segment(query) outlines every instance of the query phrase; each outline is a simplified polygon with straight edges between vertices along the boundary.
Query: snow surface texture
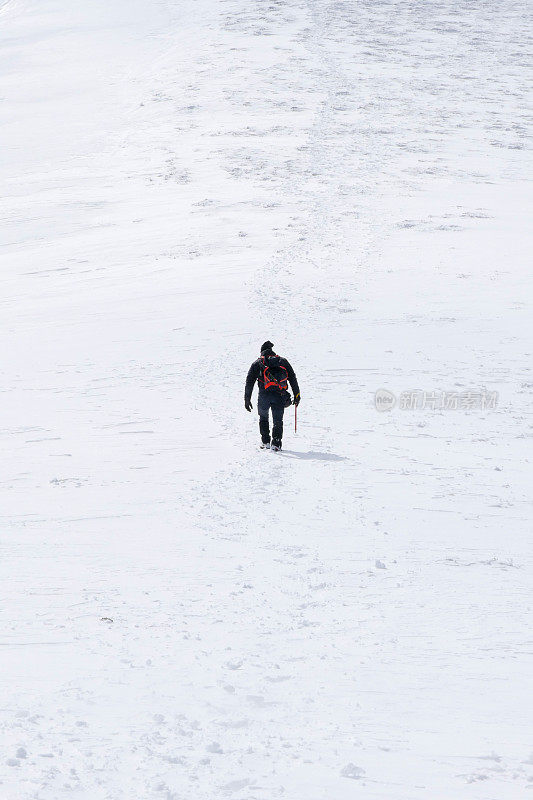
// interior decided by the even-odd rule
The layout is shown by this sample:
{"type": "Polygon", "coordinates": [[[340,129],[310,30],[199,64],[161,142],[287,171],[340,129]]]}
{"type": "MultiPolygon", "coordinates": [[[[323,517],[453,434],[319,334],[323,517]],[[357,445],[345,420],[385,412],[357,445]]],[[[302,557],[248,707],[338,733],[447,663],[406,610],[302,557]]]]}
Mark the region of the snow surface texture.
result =
{"type": "Polygon", "coordinates": [[[530,496],[531,292],[524,239],[528,218],[526,96],[528,22],[526,1],[379,0],[10,0],[0,5],[2,163],[2,481],[0,797],[4,800],[147,800],[275,800],[514,800],[533,795],[530,496]],[[257,417],[243,410],[244,375],[266,337],[294,364],[303,389],[296,437],[288,410],[283,454],[258,451],[257,417]],[[378,390],[498,391],[496,408],[375,411],[373,397],[378,390]]]}

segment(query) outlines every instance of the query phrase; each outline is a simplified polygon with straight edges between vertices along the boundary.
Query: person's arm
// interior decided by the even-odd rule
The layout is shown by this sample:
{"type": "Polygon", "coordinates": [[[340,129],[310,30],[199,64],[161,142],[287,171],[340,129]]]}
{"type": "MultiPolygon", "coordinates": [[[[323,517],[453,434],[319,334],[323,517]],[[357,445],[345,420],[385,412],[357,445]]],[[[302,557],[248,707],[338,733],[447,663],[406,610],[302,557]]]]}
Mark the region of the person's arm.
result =
{"type": "Polygon", "coordinates": [[[294,371],[292,367],[289,362],[285,358],[285,366],[287,370],[289,383],[290,383],[294,396],[294,402],[297,406],[300,401],[300,392],[298,382],[294,371]]]}
{"type": "Polygon", "coordinates": [[[258,366],[258,362],[256,361],[252,363],[252,364],[248,372],[246,380],[244,396],[245,408],[250,411],[252,407],[251,404],[251,397],[254,386],[259,374],[258,366]]]}

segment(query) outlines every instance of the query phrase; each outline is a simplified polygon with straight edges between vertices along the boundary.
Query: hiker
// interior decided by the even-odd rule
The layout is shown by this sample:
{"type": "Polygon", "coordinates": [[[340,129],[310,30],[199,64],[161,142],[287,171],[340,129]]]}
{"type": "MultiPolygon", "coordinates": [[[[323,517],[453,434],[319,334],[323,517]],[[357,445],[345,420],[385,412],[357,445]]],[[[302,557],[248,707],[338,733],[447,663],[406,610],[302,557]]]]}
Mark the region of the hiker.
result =
{"type": "Polygon", "coordinates": [[[266,340],[261,347],[260,356],[250,367],[246,380],[244,400],[246,409],[249,413],[252,409],[251,396],[256,380],[258,384],[258,402],[259,428],[262,442],[261,449],[281,450],[283,430],[283,419],[284,409],[293,403],[298,406],[300,399],[299,386],[293,368],[286,359],[275,354],[272,342],[266,340]],[[270,435],[269,410],[272,410],[273,427],[272,432],[272,442],[270,435]],[[294,401],[286,388],[289,382],[294,395],[294,401]]]}

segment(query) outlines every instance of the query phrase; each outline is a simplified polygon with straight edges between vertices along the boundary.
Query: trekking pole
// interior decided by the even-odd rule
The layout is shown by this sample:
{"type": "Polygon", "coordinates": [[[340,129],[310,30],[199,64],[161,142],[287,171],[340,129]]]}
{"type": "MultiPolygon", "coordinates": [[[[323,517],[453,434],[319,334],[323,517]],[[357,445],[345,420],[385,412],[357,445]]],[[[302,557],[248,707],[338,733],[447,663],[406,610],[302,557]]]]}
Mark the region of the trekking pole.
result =
{"type": "Polygon", "coordinates": [[[295,424],[295,434],[297,431],[297,406],[296,404],[294,408],[295,416],[294,422],[295,424]]]}

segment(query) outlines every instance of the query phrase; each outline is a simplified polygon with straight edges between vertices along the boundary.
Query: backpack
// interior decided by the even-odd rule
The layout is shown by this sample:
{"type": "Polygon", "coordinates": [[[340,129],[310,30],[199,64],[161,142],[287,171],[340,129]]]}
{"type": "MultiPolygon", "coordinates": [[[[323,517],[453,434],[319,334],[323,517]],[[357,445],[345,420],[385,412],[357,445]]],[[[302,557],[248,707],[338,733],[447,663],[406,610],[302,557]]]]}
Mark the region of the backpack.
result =
{"type": "Polygon", "coordinates": [[[288,380],[288,370],[280,364],[281,358],[276,355],[266,357],[262,357],[261,360],[263,367],[263,378],[265,390],[272,391],[278,391],[282,393],[287,392],[288,380]]]}

